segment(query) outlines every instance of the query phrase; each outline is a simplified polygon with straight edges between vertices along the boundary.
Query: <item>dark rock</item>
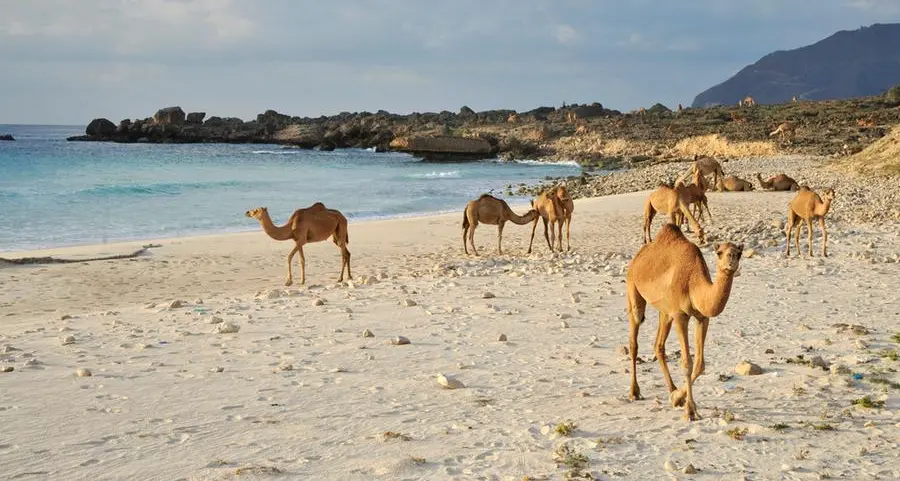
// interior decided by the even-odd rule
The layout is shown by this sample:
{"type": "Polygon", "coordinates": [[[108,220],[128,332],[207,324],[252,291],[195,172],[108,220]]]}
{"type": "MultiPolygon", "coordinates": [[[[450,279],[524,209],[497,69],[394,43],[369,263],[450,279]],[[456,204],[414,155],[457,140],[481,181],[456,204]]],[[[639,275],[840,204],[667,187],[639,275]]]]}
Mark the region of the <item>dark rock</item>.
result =
{"type": "Polygon", "coordinates": [[[192,112],[187,114],[185,121],[186,124],[194,125],[198,125],[203,123],[203,119],[205,118],[206,114],[205,112],[192,112]]]}
{"type": "Polygon", "coordinates": [[[178,106],[159,109],[153,116],[153,123],[157,125],[174,125],[179,126],[184,124],[186,117],[185,112],[178,106]]]}
{"type": "Polygon", "coordinates": [[[129,119],[123,119],[119,124],[116,131],[117,134],[126,134],[128,133],[131,126],[131,120],[129,119]]]}
{"type": "Polygon", "coordinates": [[[16,139],[10,134],[0,134],[0,141],[13,141],[16,139]]]}
{"type": "Polygon", "coordinates": [[[326,140],[325,140],[316,148],[320,151],[331,151],[335,150],[336,146],[333,142],[326,140]]]}
{"type": "Polygon", "coordinates": [[[459,115],[464,116],[474,116],[476,112],[467,106],[462,106],[459,111],[459,115]]]}
{"type": "Polygon", "coordinates": [[[93,137],[98,137],[105,138],[115,134],[117,129],[116,125],[107,119],[103,118],[98,118],[91,121],[88,125],[85,131],[86,135],[93,137]]]}

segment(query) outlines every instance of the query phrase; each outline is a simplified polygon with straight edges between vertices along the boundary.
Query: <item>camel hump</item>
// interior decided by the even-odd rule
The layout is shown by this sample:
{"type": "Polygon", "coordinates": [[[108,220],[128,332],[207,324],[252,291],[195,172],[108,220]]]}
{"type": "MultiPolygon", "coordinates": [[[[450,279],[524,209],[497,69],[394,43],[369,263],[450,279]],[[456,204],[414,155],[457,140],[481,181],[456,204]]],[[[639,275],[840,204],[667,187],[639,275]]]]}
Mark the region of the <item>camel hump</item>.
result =
{"type": "Polygon", "coordinates": [[[480,200],[489,199],[498,200],[497,198],[489,194],[485,194],[487,193],[483,194],[477,199],[480,200]]]}
{"type": "Polygon", "coordinates": [[[672,223],[666,223],[660,230],[657,235],[656,242],[664,242],[670,240],[678,238],[685,238],[685,237],[680,227],[672,223]]]}

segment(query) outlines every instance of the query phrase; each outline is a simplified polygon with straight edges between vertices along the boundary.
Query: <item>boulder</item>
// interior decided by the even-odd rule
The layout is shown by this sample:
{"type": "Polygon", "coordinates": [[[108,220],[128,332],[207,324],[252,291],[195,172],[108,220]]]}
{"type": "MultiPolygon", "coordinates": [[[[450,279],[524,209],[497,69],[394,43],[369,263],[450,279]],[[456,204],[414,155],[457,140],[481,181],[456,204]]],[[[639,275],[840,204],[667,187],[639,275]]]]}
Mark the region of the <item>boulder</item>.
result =
{"type": "Polygon", "coordinates": [[[160,109],[153,116],[153,122],[157,125],[174,125],[179,126],[184,124],[186,117],[185,113],[179,106],[173,106],[160,109]]]}
{"type": "Polygon", "coordinates": [[[187,114],[185,121],[186,124],[197,125],[202,124],[206,114],[205,112],[192,112],[187,114]]]}
{"type": "Polygon", "coordinates": [[[124,119],[122,120],[121,120],[117,128],[116,132],[120,134],[124,134],[128,133],[132,123],[130,119],[124,119]]]}
{"type": "Polygon", "coordinates": [[[324,138],[324,129],[317,125],[291,125],[276,132],[273,137],[275,141],[282,143],[297,145],[303,148],[313,148],[321,144],[324,138]]]}
{"type": "Polygon", "coordinates": [[[486,158],[491,155],[491,145],[487,140],[480,138],[473,138],[450,136],[413,136],[396,138],[390,142],[390,147],[395,150],[410,153],[428,160],[440,161],[471,160],[486,158]]]}
{"type": "Polygon", "coordinates": [[[88,125],[85,131],[87,136],[96,137],[108,137],[116,133],[117,126],[109,120],[105,118],[98,118],[91,121],[88,125]]]}
{"type": "Polygon", "coordinates": [[[10,134],[0,134],[0,141],[13,141],[15,140],[13,136],[10,134]]]}
{"type": "Polygon", "coordinates": [[[459,113],[459,115],[464,116],[474,116],[475,114],[474,110],[473,110],[469,107],[464,105],[464,106],[460,108],[459,113]]]}

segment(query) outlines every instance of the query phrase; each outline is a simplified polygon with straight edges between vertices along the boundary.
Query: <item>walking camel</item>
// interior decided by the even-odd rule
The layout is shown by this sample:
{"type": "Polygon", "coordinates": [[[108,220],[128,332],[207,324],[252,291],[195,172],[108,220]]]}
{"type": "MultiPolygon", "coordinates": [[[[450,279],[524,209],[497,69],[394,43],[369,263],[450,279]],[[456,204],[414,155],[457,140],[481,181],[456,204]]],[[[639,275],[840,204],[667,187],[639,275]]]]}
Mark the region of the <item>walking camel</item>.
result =
{"type": "Polygon", "coordinates": [[[724,309],[731,293],[733,279],[738,270],[743,246],[730,243],[716,244],[717,270],[715,281],[711,281],[708,267],[699,248],[688,240],[677,226],[666,223],[658,233],[656,240],[641,247],[628,267],[626,278],[629,322],[629,352],[631,360],[631,377],[630,400],[643,399],[637,382],[638,331],[645,318],[645,310],[648,302],[660,312],[655,347],[655,353],[668,388],[670,401],[673,407],[684,405],[686,420],[700,419],[693,397],[692,384],[705,370],[704,349],[710,317],[718,316],[724,309]],[[685,381],[684,388],[677,389],[672,380],[666,361],[665,343],[673,324],[680,343],[685,381]],[[695,317],[695,358],[692,366],[688,334],[688,324],[691,317],[695,317]]]}
{"type": "Polygon", "coordinates": [[[706,186],[712,185],[714,186],[718,184],[718,179],[725,176],[720,163],[712,157],[706,156],[700,156],[695,153],[690,169],[689,173],[695,177],[698,172],[705,179],[707,175],[712,174],[713,176],[713,181],[711,184],[705,183],[706,186]]]}
{"type": "Polygon", "coordinates": [[[828,236],[824,218],[829,211],[835,195],[833,189],[824,190],[821,197],[813,191],[803,187],[791,201],[788,206],[786,229],[786,257],[790,256],[790,249],[792,230],[796,228],[795,246],[798,254],[800,253],[799,239],[800,235],[800,224],[801,220],[805,221],[807,229],[808,249],[808,255],[812,258],[812,221],[817,220],[822,231],[822,256],[827,258],[827,242],[828,236]]]}
{"type": "Polygon", "coordinates": [[[686,218],[690,226],[698,236],[698,240],[701,245],[706,243],[704,231],[690,210],[687,204],[683,187],[673,187],[666,184],[660,184],[656,190],[652,192],[645,202],[644,211],[643,240],[644,244],[651,242],[650,232],[653,218],[657,212],[670,215],[670,222],[677,225],[682,215],[686,218]]]}
{"type": "Polygon", "coordinates": [[[331,237],[336,246],[341,250],[342,261],[340,277],[337,282],[343,282],[345,268],[348,279],[352,279],[350,264],[350,253],[346,246],[349,242],[347,218],[338,210],[326,208],[321,202],[316,202],[309,207],[296,210],[283,226],[275,226],[265,206],[246,211],[245,215],[258,221],[266,234],[274,240],[293,240],[295,244],[287,257],[287,267],[288,273],[284,285],[289,286],[293,284],[292,269],[292,261],[295,254],[299,252],[300,258],[300,284],[305,284],[305,256],[303,250],[304,244],[323,241],[331,237]]]}
{"type": "MultiPolygon", "coordinates": [[[[536,197],[531,203],[533,208],[543,222],[544,228],[544,235],[551,252],[555,251],[556,241],[558,236],[559,251],[562,251],[562,230],[566,220],[566,209],[564,204],[558,196],[556,189],[549,192],[543,192],[536,197]],[[548,224],[549,226],[549,236],[548,233],[548,224]]],[[[529,244],[528,254],[532,252],[533,240],[537,225],[537,218],[535,218],[532,231],[531,240],[529,244]]]]}
{"type": "Polygon", "coordinates": [[[478,255],[474,240],[474,232],[479,223],[498,226],[498,253],[502,255],[502,236],[504,225],[508,220],[518,225],[524,225],[536,220],[538,213],[533,209],[522,216],[515,214],[504,200],[492,196],[488,194],[483,194],[479,198],[469,201],[464,211],[462,226],[463,230],[462,235],[465,253],[468,254],[468,243],[471,244],[474,255],[478,255]]]}

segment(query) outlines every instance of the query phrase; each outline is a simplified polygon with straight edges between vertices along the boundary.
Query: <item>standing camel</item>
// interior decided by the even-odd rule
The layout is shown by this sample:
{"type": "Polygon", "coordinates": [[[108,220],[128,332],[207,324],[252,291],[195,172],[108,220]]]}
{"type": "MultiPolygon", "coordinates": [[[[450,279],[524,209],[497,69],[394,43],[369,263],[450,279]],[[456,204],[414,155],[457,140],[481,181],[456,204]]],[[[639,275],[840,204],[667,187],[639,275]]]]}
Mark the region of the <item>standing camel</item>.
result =
{"type": "Polygon", "coordinates": [[[783,143],[788,137],[792,143],[793,139],[796,134],[796,127],[792,124],[788,122],[783,122],[777,126],[775,130],[769,133],[770,137],[780,134],[780,139],[783,143]]]}
{"type": "Polygon", "coordinates": [[[331,237],[336,246],[341,250],[342,260],[341,272],[338,282],[343,281],[345,268],[348,279],[352,279],[350,264],[350,253],[347,247],[349,241],[347,220],[342,213],[334,209],[328,209],[319,201],[307,208],[299,209],[292,214],[287,223],[282,226],[275,226],[265,206],[246,211],[245,216],[258,220],[266,234],[274,240],[293,240],[295,245],[288,255],[287,260],[288,273],[284,285],[289,286],[293,284],[292,271],[292,261],[295,254],[299,252],[300,260],[301,284],[305,284],[305,257],[302,246],[308,243],[319,242],[331,237]]]}
{"type": "Polygon", "coordinates": [[[813,191],[803,187],[788,205],[788,209],[786,229],[786,256],[790,256],[790,249],[792,230],[796,227],[795,247],[799,255],[800,250],[799,241],[801,229],[800,225],[801,219],[806,223],[808,238],[808,255],[812,258],[812,222],[817,219],[822,233],[822,256],[827,258],[827,240],[828,236],[824,218],[829,211],[835,195],[833,189],[824,190],[821,197],[813,191]]]}
{"type": "Polygon", "coordinates": [[[711,184],[704,181],[704,186],[716,185],[719,178],[724,177],[724,173],[720,163],[712,157],[706,156],[700,156],[695,154],[688,174],[694,176],[695,179],[698,172],[705,180],[707,175],[712,174],[713,176],[713,180],[711,184]]]}
{"type": "MultiPolygon", "coordinates": [[[[555,190],[550,192],[544,192],[538,195],[531,203],[532,207],[536,210],[544,225],[544,234],[551,252],[555,251],[556,242],[557,236],[559,240],[559,251],[562,251],[562,230],[566,220],[566,209],[555,190]],[[548,233],[548,224],[549,226],[549,236],[548,233]]],[[[528,253],[532,252],[533,239],[537,225],[537,219],[535,219],[533,226],[531,238],[529,245],[528,253]]]]}
{"type": "Polygon", "coordinates": [[[570,248],[570,232],[572,215],[574,208],[574,203],[565,186],[560,184],[555,191],[555,195],[563,209],[566,232],[566,236],[567,252],[570,248]]]}
{"type": "Polygon", "coordinates": [[[504,225],[508,220],[518,225],[524,225],[537,219],[538,215],[533,209],[522,216],[515,214],[504,200],[494,197],[488,194],[483,194],[477,199],[469,201],[464,211],[462,226],[463,230],[462,235],[465,253],[468,254],[467,238],[472,247],[474,255],[478,255],[474,241],[475,228],[481,223],[498,226],[498,253],[502,255],[502,236],[504,225]]]}
{"type": "Polygon", "coordinates": [[[657,212],[670,215],[670,223],[679,224],[682,215],[686,218],[690,226],[697,235],[701,245],[705,244],[705,233],[688,207],[687,200],[682,186],[673,187],[666,184],[660,184],[656,190],[652,192],[645,202],[644,211],[643,240],[644,244],[652,241],[650,233],[653,218],[657,212]]]}
{"type": "Polygon", "coordinates": [[[686,420],[699,419],[692,393],[692,383],[705,371],[704,348],[710,317],[718,316],[724,309],[730,295],[733,278],[738,270],[743,246],[730,243],[716,244],[717,270],[715,282],[711,281],[708,267],[699,248],[688,240],[677,226],[666,223],[658,233],[656,240],[642,247],[629,265],[626,278],[629,322],[629,352],[631,359],[631,377],[630,400],[642,399],[636,376],[638,348],[637,340],[639,329],[645,318],[645,310],[648,302],[659,311],[659,322],[655,345],[655,353],[669,390],[669,397],[673,407],[684,405],[686,420]],[[667,338],[673,324],[680,342],[685,380],[683,389],[676,389],[667,366],[665,348],[667,338]],[[692,367],[687,325],[692,316],[696,319],[695,334],[696,356],[692,367]]]}

